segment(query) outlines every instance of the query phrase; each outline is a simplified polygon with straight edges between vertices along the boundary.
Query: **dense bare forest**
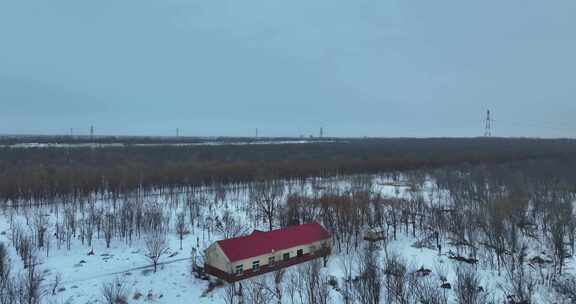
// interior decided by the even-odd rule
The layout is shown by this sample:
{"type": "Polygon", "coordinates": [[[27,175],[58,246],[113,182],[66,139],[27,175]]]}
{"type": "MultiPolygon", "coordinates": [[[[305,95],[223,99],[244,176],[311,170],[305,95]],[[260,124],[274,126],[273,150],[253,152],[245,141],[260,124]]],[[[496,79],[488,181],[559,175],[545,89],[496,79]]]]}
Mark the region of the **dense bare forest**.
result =
{"type": "Polygon", "coordinates": [[[576,154],[576,141],[568,140],[506,139],[478,138],[471,139],[368,139],[340,142],[299,144],[248,145],[188,146],[161,146],[143,147],[139,146],[87,148],[0,148],[0,196],[5,201],[40,199],[68,196],[82,196],[105,193],[115,195],[138,189],[173,188],[220,183],[232,183],[252,181],[262,178],[298,178],[392,171],[402,171],[468,163],[491,163],[525,159],[559,159],[576,154]]]}
{"type": "MultiPolygon", "coordinates": [[[[153,271],[142,276],[157,278],[170,271],[161,262],[183,250],[192,260],[186,281],[202,280],[202,251],[211,241],[245,234],[254,229],[266,230],[315,221],[322,223],[332,234],[333,254],[328,265],[314,262],[243,282],[222,286],[216,283],[206,283],[204,296],[225,303],[413,303],[574,303],[576,286],[574,255],[576,244],[576,219],[574,215],[576,187],[576,156],[573,141],[479,139],[463,140],[440,139],[436,140],[364,140],[353,143],[260,146],[170,147],[83,149],[3,149],[2,168],[2,179],[4,244],[0,247],[0,303],[50,303],[69,291],[78,281],[62,279],[55,270],[45,271],[60,256],[71,255],[89,264],[127,248],[149,261],[153,271]],[[364,239],[369,231],[376,234],[378,241],[369,242],[364,239]],[[7,262],[11,252],[19,263],[7,262]]],[[[92,296],[106,303],[137,303],[140,292],[124,277],[106,279],[92,296]]],[[[158,301],[169,296],[169,290],[151,290],[145,297],[158,301]]]]}

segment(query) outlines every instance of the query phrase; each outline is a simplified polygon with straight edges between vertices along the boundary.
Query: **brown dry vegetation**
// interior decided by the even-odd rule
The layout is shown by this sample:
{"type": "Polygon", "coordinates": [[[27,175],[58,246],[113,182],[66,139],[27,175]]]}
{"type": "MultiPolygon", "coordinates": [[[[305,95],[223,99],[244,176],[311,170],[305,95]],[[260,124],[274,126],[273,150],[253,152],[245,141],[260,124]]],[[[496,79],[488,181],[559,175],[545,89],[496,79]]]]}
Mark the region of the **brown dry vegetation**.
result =
{"type": "Polygon", "coordinates": [[[359,173],[370,173],[440,167],[468,163],[495,163],[531,159],[562,159],[576,154],[576,140],[563,140],[477,138],[473,139],[350,139],[345,142],[296,144],[257,145],[183,146],[137,146],[94,148],[0,148],[0,197],[3,201],[25,199],[46,199],[73,195],[77,197],[95,193],[122,194],[140,187],[144,189],[163,188],[175,188],[206,184],[243,182],[255,180],[262,177],[299,178],[359,173]]]}

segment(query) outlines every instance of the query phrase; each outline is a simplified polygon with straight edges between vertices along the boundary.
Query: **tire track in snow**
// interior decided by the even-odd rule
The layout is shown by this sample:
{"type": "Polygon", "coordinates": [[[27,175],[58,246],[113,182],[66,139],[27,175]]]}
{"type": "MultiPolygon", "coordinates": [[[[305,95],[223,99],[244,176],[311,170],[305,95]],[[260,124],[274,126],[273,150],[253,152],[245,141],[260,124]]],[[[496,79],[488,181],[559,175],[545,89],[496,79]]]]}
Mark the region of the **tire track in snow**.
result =
{"type": "MultiPolygon", "coordinates": [[[[61,281],[59,285],[68,285],[81,282],[85,282],[97,279],[113,276],[124,274],[135,271],[149,269],[147,268],[152,268],[155,266],[152,264],[149,265],[141,266],[114,272],[101,274],[84,278],[78,279],[61,281]]],[[[193,258],[189,257],[187,258],[182,258],[158,263],[157,266],[160,266],[172,264],[185,261],[189,261],[193,258]]],[[[49,287],[52,285],[48,284],[42,287],[49,287]]]]}

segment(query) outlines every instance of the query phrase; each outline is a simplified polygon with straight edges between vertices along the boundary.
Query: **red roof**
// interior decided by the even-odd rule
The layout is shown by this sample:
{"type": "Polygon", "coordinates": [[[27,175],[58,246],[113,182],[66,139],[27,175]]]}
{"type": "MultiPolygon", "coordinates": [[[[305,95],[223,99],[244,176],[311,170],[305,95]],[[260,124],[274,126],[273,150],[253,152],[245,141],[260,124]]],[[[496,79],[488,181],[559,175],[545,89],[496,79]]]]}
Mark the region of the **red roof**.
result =
{"type": "Polygon", "coordinates": [[[330,237],[329,232],[318,223],[310,223],[301,225],[288,227],[268,232],[264,232],[256,230],[250,235],[218,241],[218,243],[230,261],[234,262],[271,253],[277,251],[308,244],[326,239],[330,237]]]}

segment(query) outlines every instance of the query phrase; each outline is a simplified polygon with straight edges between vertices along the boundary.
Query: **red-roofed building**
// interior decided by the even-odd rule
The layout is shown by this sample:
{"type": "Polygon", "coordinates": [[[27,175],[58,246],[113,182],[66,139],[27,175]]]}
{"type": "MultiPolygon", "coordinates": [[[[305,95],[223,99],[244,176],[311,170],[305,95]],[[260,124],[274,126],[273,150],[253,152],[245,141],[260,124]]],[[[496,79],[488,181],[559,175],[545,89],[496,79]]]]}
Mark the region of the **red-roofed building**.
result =
{"type": "Polygon", "coordinates": [[[256,230],[250,235],[217,241],[205,250],[205,269],[206,273],[229,282],[233,282],[280,269],[321,257],[327,257],[330,253],[330,233],[318,223],[301,225],[288,227],[268,232],[264,232],[256,230]]]}

